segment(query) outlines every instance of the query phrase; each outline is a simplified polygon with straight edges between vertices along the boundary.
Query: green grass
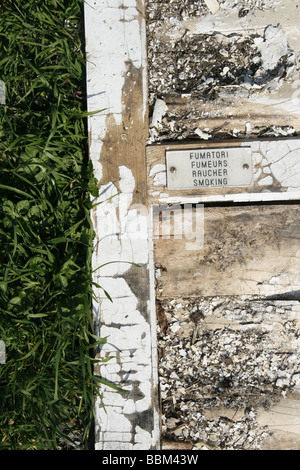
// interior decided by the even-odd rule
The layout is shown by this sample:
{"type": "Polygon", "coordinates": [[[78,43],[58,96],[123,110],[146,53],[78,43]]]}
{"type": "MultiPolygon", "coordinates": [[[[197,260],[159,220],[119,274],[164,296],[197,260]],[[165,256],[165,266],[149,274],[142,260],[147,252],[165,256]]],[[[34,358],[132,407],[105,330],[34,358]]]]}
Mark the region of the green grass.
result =
{"type": "Polygon", "coordinates": [[[91,264],[93,232],[90,216],[90,193],[97,196],[97,189],[88,157],[86,123],[84,34],[83,29],[83,0],[2,0],[0,7],[0,79],[6,84],[6,105],[0,105],[0,339],[6,343],[6,364],[0,364],[0,450],[60,449],[71,448],[88,449],[92,442],[94,401],[98,379],[93,376],[94,350],[103,340],[94,336],[91,312],[92,288],[91,264]]]}

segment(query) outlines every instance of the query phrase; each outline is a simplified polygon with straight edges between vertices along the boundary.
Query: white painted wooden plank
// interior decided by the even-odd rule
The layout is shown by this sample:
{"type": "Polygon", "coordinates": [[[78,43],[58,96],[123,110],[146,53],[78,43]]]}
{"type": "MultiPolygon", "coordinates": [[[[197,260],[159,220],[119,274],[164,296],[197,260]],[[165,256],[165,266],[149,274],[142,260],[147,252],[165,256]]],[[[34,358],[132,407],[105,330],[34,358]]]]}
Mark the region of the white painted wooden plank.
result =
{"type": "Polygon", "coordinates": [[[101,113],[91,116],[88,121],[90,157],[94,166],[95,175],[99,181],[100,197],[96,202],[102,202],[91,211],[96,235],[92,264],[95,271],[94,279],[102,287],[94,290],[99,303],[94,303],[95,320],[101,336],[108,338],[100,353],[100,357],[114,357],[107,363],[95,371],[130,392],[121,394],[108,388],[103,391],[104,409],[100,401],[96,401],[96,438],[95,449],[101,450],[159,449],[159,420],[157,400],[157,379],[154,289],[154,283],[151,232],[149,225],[151,214],[146,204],[145,193],[140,184],[145,176],[145,154],[147,119],[147,89],[145,19],[143,13],[144,5],[142,0],[97,0],[85,2],[85,22],[86,38],[88,111],[103,109],[101,113]],[[112,304],[107,298],[103,289],[112,297],[112,304]],[[134,267],[131,263],[135,263],[143,267],[134,267]]]}

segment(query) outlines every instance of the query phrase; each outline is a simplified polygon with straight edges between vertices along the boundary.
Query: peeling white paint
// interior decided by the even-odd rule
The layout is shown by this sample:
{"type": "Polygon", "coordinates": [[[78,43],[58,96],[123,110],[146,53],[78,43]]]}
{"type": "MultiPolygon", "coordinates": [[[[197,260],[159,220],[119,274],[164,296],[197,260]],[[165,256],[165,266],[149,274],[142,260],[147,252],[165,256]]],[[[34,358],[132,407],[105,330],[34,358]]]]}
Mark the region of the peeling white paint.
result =
{"type": "Polygon", "coordinates": [[[160,186],[162,185],[166,186],[166,172],[160,172],[156,174],[154,178],[154,185],[160,186]]]}
{"type": "Polygon", "coordinates": [[[151,169],[150,174],[149,172],[149,176],[152,176],[158,173],[163,172],[166,170],[166,165],[164,164],[158,164],[154,165],[151,169]]]}
{"type": "MultiPolygon", "coordinates": [[[[118,1],[114,2],[101,0],[96,3],[91,1],[85,2],[85,21],[87,65],[88,111],[102,110],[102,117],[113,113],[117,125],[122,122],[122,89],[127,71],[126,61],[130,61],[136,68],[145,67],[146,63],[145,44],[145,21],[141,21],[141,15],[138,9],[138,2],[134,0],[130,6],[118,1]]],[[[143,90],[143,113],[146,114],[147,102],[147,87],[145,82],[143,90]]],[[[97,128],[99,134],[96,138],[102,138],[105,134],[105,127],[102,122],[97,128]]]]}
{"type": "Polygon", "coordinates": [[[287,192],[282,194],[270,193],[264,193],[262,198],[262,193],[250,194],[246,193],[242,193],[234,195],[219,195],[195,197],[173,197],[166,193],[160,193],[159,198],[156,198],[159,204],[194,204],[208,202],[206,203],[213,202],[261,202],[262,200],[266,202],[271,201],[283,201],[298,200],[300,196],[299,192],[295,191],[294,188],[288,188],[287,192]]]}
{"type": "Polygon", "coordinates": [[[207,6],[212,14],[216,14],[219,11],[220,7],[219,2],[216,0],[204,0],[207,6]]]}
{"type": "MultiPolygon", "coordinates": [[[[150,279],[151,272],[149,243],[151,247],[148,208],[133,203],[133,195],[136,188],[135,176],[125,164],[118,167],[119,181],[100,186],[100,198],[92,213],[96,235],[95,250],[92,261],[96,281],[102,288],[95,288],[95,295],[100,303],[93,304],[101,336],[108,339],[101,351],[101,357],[113,356],[108,363],[101,365],[101,375],[128,390],[129,394],[124,396],[107,388],[103,392],[104,409],[100,400],[96,400],[96,450],[112,450],[150,449],[159,447],[159,417],[153,401],[154,393],[157,385],[156,336],[152,330],[155,326],[155,305],[149,296],[155,294],[141,292],[145,298],[139,299],[124,277],[132,271],[132,263],[146,266],[153,291],[155,282],[150,279]],[[152,429],[144,429],[134,416],[140,413],[148,413],[153,423],[152,429]],[[145,303],[147,312],[141,310],[140,301],[145,303]],[[113,303],[106,297],[105,290],[111,296],[113,303]]],[[[120,125],[125,111],[122,95],[129,63],[146,71],[145,20],[139,8],[142,4],[141,0],[99,0],[85,3],[85,20],[86,38],[88,111],[103,109],[101,113],[89,117],[90,153],[96,176],[100,180],[103,174],[103,164],[100,158],[107,129],[107,117],[113,118],[116,125],[120,125]]],[[[147,101],[146,72],[143,72],[142,105],[141,115],[146,119],[147,101]]]]}
{"type": "MultiPolygon", "coordinates": [[[[285,136],[294,135],[299,132],[300,100],[299,59],[300,55],[299,36],[299,6],[291,0],[283,0],[272,2],[248,0],[242,2],[223,0],[217,13],[211,14],[204,4],[183,7],[182,16],[164,1],[164,15],[160,18],[156,15],[151,16],[151,2],[149,2],[149,52],[152,60],[149,64],[150,101],[152,106],[157,97],[162,97],[169,108],[162,121],[161,130],[150,129],[149,143],[196,138],[208,138],[199,131],[208,128],[207,134],[215,138],[226,135],[241,136],[285,136]],[[205,66],[206,48],[201,44],[207,41],[207,53],[208,67],[205,66]],[[240,77],[236,78],[237,70],[245,70],[240,77]],[[204,90],[209,93],[210,99],[206,101],[204,90]],[[191,67],[191,63],[197,63],[198,67],[191,67]],[[209,69],[211,63],[215,64],[213,70],[209,69]],[[177,51],[172,59],[172,50],[177,51]],[[189,91],[189,101],[188,94],[184,94],[185,89],[189,91]],[[220,57],[224,56],[224,66],[220,57]]],[[[159,2],[154,5],[158,8],[159,2]]]]}
{"type": "Polygon", "coordinates": [[[125,166],[123,165],[119,167],[119,176],[120,174],[119,186],[122,194],[126,194],[131,196],[130,204],[131,204],[132,196],[133,191],[135,187],[135,180],[133,176],[132,171],[125,166]]]}
{"type": "Polygon", "coordinates": [[[166,113],[168,109],[168,108],[165,102],[161,99],[157,99],[155,103],[151,122],[151,126],[159,129],[161,126],[162,119],[163,117],[166,113]]]}
{"type": "Polygon", "coordinates": [[[265,30],[264,34],[264,38],[257,45],[258,50],[261,54],[263,64],[262,64],[265,70],[273,70],[277,65],[280,59],[284,56],[288,54],[288,42],[285,34],[280,25],[275,26],[269,25],[265,30]]]}
{"type": "Polygon", "coordinates": [[[261,186],[265,186],[272,185],[273,183],[273,178],[271,176],[267,176],[262,179],[258,181],[258,185],[261,186]]]}
{"type": "Polygon", "coordinates": [[[212,136],[208,133],[204,131],[203,132],[200,128],[196,128],[194,132],[201,138],[205,140],[211,139],[212,136]]]}

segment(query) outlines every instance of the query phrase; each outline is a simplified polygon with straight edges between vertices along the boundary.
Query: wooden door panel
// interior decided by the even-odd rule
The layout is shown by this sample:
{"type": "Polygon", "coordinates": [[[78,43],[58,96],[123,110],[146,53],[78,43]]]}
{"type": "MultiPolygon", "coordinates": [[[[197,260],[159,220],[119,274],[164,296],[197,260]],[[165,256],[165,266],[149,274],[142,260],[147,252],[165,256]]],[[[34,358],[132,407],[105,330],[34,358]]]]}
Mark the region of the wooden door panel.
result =
{"type": "MultiPolygon", "coordinates": [[[[186,238],[176,239],[171,233],[169,239],[158,238],[163,222],[156,221],[158,227],[155,241],[155,258],[156,266],[160,271],[160,275],[157,279],[157,298],[171,297],[175,295],[186,297],[225,295],[258,295],[263,296],[280,294],[300,290],[300,269],[299,265],[300,247],[300,208],[297,204],[285,205],[270,205],[223,207],[204,207],[204,244],[201,250],[185,250],[186,238]]],[[[176,211],[185,210],[180,208],[176,211]]]]}

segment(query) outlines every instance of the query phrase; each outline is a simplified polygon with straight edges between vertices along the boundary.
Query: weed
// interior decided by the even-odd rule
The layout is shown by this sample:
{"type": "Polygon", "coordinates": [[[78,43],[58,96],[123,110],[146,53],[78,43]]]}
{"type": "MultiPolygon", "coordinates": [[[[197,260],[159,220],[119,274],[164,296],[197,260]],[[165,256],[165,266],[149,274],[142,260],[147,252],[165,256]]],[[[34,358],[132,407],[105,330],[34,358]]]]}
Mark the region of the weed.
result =
{"type": "Polygon", "coordinates": [[[6,363],[0,365],[0,449],[59,449],[72,448],[87,449],[93,432],[94,397],[97,392],[97,379],[93,377],[94,347],[105,341],[94,336],[91,312],[92,288],[91,265],[93,230],[89,214],[91,208],[90,195],[98,195],[91,164],[88,160],[85,98],[85,61],[83,35],[83,0],[3,0],[0,6],[0,78],[6,84],[6,103],[0,107],[0,338],[6,345],[6,363]]]}

